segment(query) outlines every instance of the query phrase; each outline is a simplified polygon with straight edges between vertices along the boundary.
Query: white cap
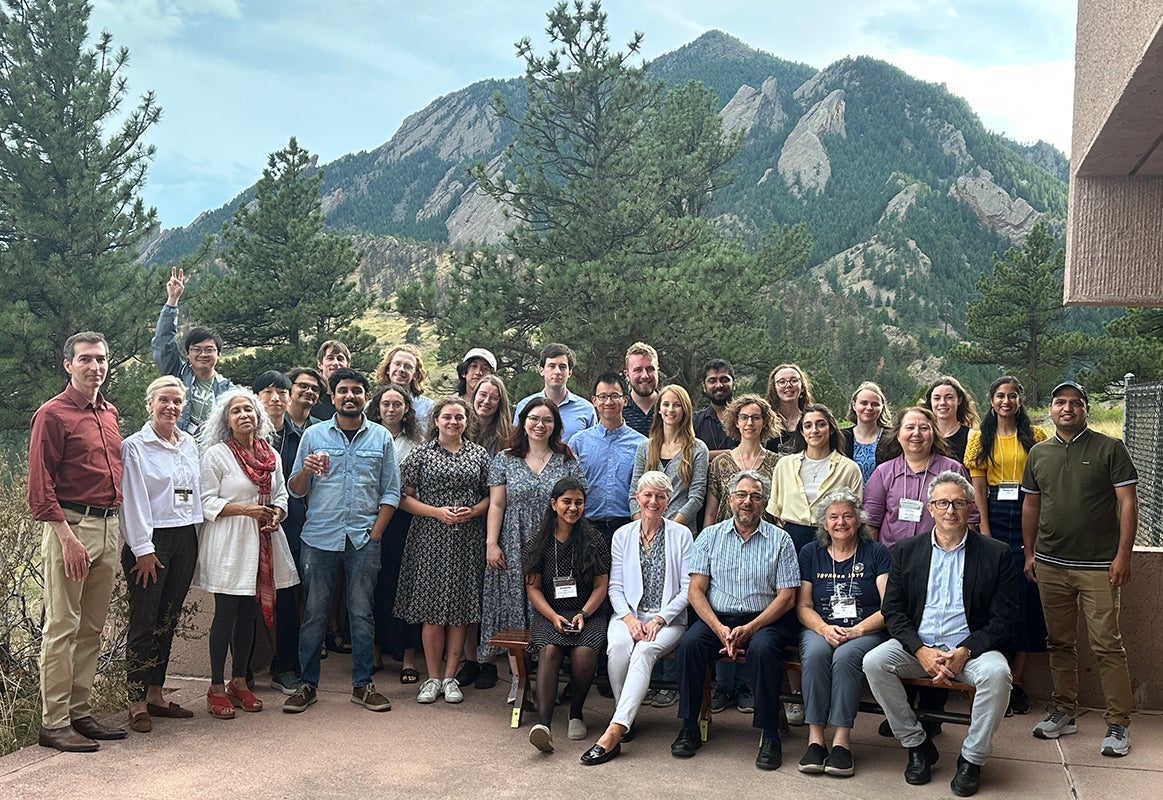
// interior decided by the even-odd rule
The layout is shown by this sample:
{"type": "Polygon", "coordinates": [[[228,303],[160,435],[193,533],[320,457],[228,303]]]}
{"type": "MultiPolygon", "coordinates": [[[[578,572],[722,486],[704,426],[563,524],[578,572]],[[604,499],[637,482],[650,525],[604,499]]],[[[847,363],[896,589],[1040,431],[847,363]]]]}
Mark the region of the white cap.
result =
{"type": "Polygon", "coordinates": [[[495,372],[497,364],[496,358],[492,352],[483,348],[471,348],[462,359],[461,364],[466,364],[475,358],[480,358],[486,361],[495,372]]]}

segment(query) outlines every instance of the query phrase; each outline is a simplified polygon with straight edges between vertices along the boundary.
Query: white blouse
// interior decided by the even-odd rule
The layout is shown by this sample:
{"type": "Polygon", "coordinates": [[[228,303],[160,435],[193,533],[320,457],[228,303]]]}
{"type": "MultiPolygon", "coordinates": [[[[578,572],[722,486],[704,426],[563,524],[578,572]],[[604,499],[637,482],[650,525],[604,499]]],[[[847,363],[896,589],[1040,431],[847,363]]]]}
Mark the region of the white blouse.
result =
{"type": "Polygon", "coordinates": [[[191,435],[175,428],[179,441],[176,446],[158,438],[149,421],[142,429],[123,441],[121,449],[124,466],[122,485],[123,503],[120,516],[120,533],[133,554],[138,557],[155,552],[152,536],[155,529],[187,526],[202,523],[203,517],[199,478],[200,467],[196,443],[191,435]]]}

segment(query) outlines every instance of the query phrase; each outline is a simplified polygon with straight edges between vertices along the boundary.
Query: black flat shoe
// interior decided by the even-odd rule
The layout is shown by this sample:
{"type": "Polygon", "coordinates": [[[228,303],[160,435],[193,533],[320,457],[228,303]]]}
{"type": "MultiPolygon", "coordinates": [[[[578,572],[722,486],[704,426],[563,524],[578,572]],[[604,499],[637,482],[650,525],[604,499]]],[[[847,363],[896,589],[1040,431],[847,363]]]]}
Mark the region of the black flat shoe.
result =
{"type": "Polygon", "coordinates": [[[781,743],[778,737],[763,737],[755,762],[756,767],[763,770],[777,770],[782,764],[782,752],[781,743]]]}
{"type": "Polygon", "coordinates": [[[608,751],[599,744],[595,744],[580,757],[581,763],[588,765],[596,765],[606,763],[621,754],[621,744],[620,742],[608,751]]]}
{"type": "Polygon", "coordinates": [[[679,733],[671,746],[671,751],[673,757],[680,758],[689,758],[694,756],[702,744],[698,731],[684,728],[679,733]]]}
{"type": "Polygon", "coordinates": [[[908,762],[904,773],[906,782],[912,785],[925,785],[931,780],[931,768],[939,759],[939,753],[930,739],[926,738],[922,745],[908,749],[908,762]]]}
{"type": "Polygon", "coordinates": [[[978,791],[980,770],[980,766],[967,761],[964,757],[958,756],[957,770],[949,786],[954,794],[960,797],[970,797],[978,791]]]}

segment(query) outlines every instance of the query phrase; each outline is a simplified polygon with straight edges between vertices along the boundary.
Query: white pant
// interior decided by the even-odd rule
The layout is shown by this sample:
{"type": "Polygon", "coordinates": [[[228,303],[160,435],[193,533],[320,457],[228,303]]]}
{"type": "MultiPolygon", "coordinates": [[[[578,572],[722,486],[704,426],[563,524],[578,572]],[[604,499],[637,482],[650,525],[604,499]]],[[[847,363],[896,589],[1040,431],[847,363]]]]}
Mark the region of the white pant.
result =
{"type": "MultiPolygon", "coordinates": [[[[611,722],[630,728],[649,687],[653,667],[657,660],[675,649],[686,629],[686,625],[675,621],[661,629],[653,642],[635,641],[631,638],[627,625],[619,618],[611,618],[608,628],[607,652],[608,656],[608,675],[616,703],[616,708],[611,722]]],[[[640,614],[640,621],[645,622],[657,615],[652,614],[640,614]]]]}

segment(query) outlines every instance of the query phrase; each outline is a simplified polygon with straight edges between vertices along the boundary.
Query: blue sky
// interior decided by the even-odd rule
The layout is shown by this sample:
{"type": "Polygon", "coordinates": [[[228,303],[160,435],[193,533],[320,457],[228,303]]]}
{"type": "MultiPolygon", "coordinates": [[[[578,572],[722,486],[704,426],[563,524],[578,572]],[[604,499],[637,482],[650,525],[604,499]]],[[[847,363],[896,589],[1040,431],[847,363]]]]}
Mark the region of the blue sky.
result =
{"type": "MultiPolygon", "coordinates": [[[[167,227],[187,224],[202,211],[218,207],[257,180],[270,152],[282,148],[292,134],[324,164],[348,152],[373,149],[391,137],[403,119],[438,97],[481,79],[514,77],[522,72],[512,44],[527,35],[541,52],[546,49],[545,14],[553,0],[433,0],[427,3],[369,0],[93,0],[91,30],[110,30],[116,45],[130,48],[130,93],[155,90],[164,117],[149,135],[158,150],[144,194],[167,227]]],[[[943,83],[968,100],[989,128],[1029,143],[1043,138],[1068,153],[1072,105],[1075,4],[1069,0],[640,0],[607,0],[604,4],[616,44],[623,45],[636,29],[645,33],[644,54],[648,59],[679,47],[711,28],[725,31],[757,49],[822,68],[845,56],[868,55],[887,60],[920,79],[943,83]]]]}

